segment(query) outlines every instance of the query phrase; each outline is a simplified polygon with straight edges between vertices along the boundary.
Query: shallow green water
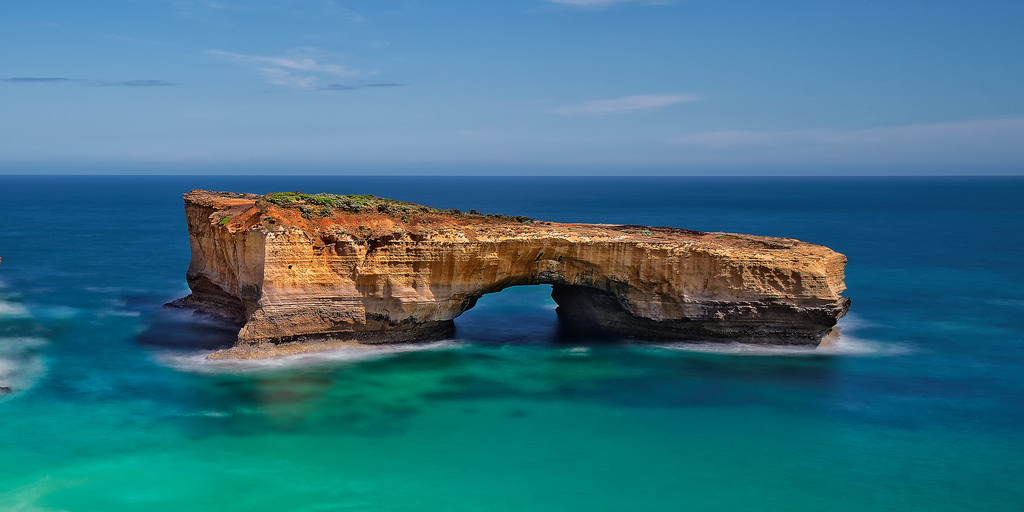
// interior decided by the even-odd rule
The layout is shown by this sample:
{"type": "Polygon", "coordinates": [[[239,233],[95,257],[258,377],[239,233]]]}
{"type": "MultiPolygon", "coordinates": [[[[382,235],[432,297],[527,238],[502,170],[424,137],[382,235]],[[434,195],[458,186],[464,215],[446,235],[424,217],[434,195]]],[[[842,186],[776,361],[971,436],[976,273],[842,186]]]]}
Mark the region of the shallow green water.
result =
{"type": "MultiPolygon", "coordinates": [[[[568,339],[559,334],[548,287],[511,288],[486,298],[459,320],[457,338],[432,344],[346,350],[315,356],[251,363],[210,363],[201,357],[232,334],[159,307],[184,292],[183,273],[189,256],[178,194],[195,178],[80,180],[58,190],[58,206],[41,200],[55,185],[25,178],[5,184],[21,202],[0,209],[6,224],[0,250],[0,383],[15,390],[0,400],[0,511],[220,510],[229,511],[442,510],[1018,510],[1024,507],[1024,437],[1024,347],[1019,239],[994,237],[1022,223],[1012,203],[995,208],[1001,190],[1023,189],[1021,181],[979,185],[978,200],[951,208],[947,198],[963,196],[964,183],[931,184],[918,204],[875,183],[848,185],[870,208],[840,203],[829,213],[817,204],[730,202],[736,183],[662,183],[652,200],[650,183],[614,182],[590,186],[554,204],[537,183],[479,183],[468,191],[445,181],[406,184],[374,179],[293,185],[259,181],[261,188],[376,192],[421,202],[526,214],[558,220],[622,221],[790,235],[833,246],[851,257],[847,281],[855,304],[838,347],[814,351],[568,339]],[[126,239],[125,218],[147,220],[126,239]],[[405,186],[407,195],[373,189],[405,186]],[[594,201],[602,190],[616,201],[594,201]],[[857,218],[851,229],[835,227],[857,218]]],[[[810,198],[836,184],[801,181],[810,198]]],[[[241,189],[244,183],[222,179],[200,187],[241,189]]],[[[748,188],[758,198],[772,183],[748,188]]]]}

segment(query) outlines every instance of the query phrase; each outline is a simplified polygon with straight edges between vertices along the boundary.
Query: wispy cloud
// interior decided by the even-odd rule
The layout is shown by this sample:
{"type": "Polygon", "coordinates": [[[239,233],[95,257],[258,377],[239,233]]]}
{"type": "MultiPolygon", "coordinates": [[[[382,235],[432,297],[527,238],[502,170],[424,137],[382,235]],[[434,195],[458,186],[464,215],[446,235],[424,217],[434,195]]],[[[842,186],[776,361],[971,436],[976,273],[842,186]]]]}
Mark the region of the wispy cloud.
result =
{"type": "Polygon", "coordinates": [[[105,82],[101,85],[110,86],[142,87],[161,87],[178,85],[175,83],[163,80],[130,80],[124,81],[105,82]]]}
{"type": "Polygon", "coordinates": [[[352,83],[335,83],[327,84],[315,90],[328,91],[353,90],[365,88],[377,88],[400,87],[406,85],[401,83],[389,82],[359,81],[352,83]]]}
{"type": "Polygon", "coordinates": [[[580,104],[556,109],[554,113],[565,115],[580,115],[587,116],[630,113],[642,111],[660,110],[679,103],[697,101],[703,98],[695,95],[680,93],[672,93],[670,94],[656,94],[636,95],[618,98],[591,101],[580,104]]]}
{"type": "Polygon", "coordinates": [[[326,0],[318,3],[317,15],[331,15],[338,16],[343,19],[355,23],[360,23],[366,20],[365,18],[357,12],[342,6],[333,0],[326,0]]]}
{"type": "Polygon", "coordinates": [[[161,0],[165,3],[170,4],[178,15],[184,18],[196,20],[203,19],[210,11],[233,10],[238,10],[239,7],[235,5],[213,0],[161,0]]]}
{"type": "Polygon", "coordinates": [[[1015,117],[858,129],[836,129],[824,128],[770,132],[733,130],[698,133],[676,137],[670,142],[687,148],[691,158],[732,163],[883,163],[932,164],[937,165],[1006,162],[1024,163],[1024,119],[1015,117]]]}
{"type": "Polygon", "coordinates": [[[62,77],[12,77],[0,79],[0,81],[8,83],[33,84],[76,83],[86,85],[139,87],[172,86],[177,85],[176,83],[164,80],[154,80],[150,79],[140,80],[97,80],[62,77]]]}
{"type": "Polygon", "coordinates": [[[1,79],[2,81],[12,83],[49,83],[68,82],[77,81],[76,79],[61,77],[13,77],[1,79]]]}
{"type": "Polygon", "coordinates": [[[327,62],[315,48],[300,48],[289,52],[283,56],[247,55],[211,49],[208,53],[224,60],[250,67],[259,73],[268,84],[306,91],[327,91],[352,90],[370,87],[389,87],[403,85],[392,82],[356,80],[365,74],[338,64],[327,62]]]}
{"type": "Polygon", "coordinates": [[[593,10],[604,9],[615,6],[629,4],[666,5],[666,4],[675,3],[673,0],[546,0],[550,3],[581,9],[593,10]]]}

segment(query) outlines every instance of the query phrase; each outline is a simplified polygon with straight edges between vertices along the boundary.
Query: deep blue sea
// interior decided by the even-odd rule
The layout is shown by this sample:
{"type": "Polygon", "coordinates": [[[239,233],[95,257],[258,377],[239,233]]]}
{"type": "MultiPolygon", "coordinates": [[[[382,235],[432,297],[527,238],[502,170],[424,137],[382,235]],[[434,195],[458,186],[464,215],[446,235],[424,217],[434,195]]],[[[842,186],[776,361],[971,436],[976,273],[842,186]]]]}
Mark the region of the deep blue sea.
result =
{"type": "Polygon", "coordinates": [[[1020,511],[1024,503],[1024,178],[694,178],[208,177],[0,177],[0,385],[14,390],[0,398],[0,511],[731,511],[1020,511]],[[548,286],[516,287],[488,296],[457,320],[454,340],[252,362],[208,362],[202,356],[231,342],[232,332],[188,315],[162,310],[161,304],[185,295],[189,248],[181,195],[193,188],[247,192],[293,191],[373,194],[436,206],[523,215],[552,221],[639,224],[790,237],[830,247],[849,256],[846,284],[853,302],[838,345],[816,350],[562,338],[548,286]]]}

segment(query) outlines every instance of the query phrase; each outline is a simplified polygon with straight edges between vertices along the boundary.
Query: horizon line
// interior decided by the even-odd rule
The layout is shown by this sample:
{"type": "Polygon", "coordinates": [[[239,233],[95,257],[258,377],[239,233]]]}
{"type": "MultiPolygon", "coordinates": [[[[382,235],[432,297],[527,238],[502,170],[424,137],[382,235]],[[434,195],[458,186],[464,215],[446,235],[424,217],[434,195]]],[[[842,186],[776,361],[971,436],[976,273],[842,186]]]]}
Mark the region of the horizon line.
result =
{"type": "Polygon", "coordinates": [[[331,177],[392,178],[444,177],[459,178],[1024,178],[1024,173],[1016,174],[829,174],[825,175],[813,174],[454,174],[274,174],[265,173],[255,174],[229,173],[183,173],[179,174],[163,173],[32,173],[17,174],[0,172],[0,177],[47,177],[64,176],[87,177],[283,177],[306,178],[331,177]]]}

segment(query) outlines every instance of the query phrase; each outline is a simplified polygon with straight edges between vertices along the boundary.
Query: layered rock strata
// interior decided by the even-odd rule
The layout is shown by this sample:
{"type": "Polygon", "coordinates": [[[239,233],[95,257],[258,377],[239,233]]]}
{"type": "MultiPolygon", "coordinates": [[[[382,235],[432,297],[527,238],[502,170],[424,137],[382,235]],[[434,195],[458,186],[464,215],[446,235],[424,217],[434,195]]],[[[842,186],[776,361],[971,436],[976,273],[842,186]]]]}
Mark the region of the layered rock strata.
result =
{"type": "Polygon", "coordinates": [[[185,207],[192,254],[187,279],[193,294],[174,303],[210,313],[240,325],[235,352],[244,352],[246,347],[339,340],[375,343],[432,339],[452,334],[453,319],[472,307],[482,295],[518,285],[551,284],[559,318],[570,327],[651,339],[728,340],[757,343],[818,345],[847,311],[850,301],[842,296],[846,257],[829,249],[791,239],[692,231],[674,228],[542,222],[529,219],[442,210],[366,196],[275,194],[264,196],[195,190],[185,195],[185,207]]]}

